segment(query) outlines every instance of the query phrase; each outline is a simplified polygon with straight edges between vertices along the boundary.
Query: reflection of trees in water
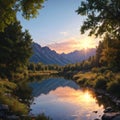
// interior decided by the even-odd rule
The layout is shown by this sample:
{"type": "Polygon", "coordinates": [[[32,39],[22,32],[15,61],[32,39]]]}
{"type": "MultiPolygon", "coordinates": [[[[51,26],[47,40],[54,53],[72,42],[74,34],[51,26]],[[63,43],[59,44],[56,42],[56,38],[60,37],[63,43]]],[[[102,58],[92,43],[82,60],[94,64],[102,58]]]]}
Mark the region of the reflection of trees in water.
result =
{"type": "Polygon", "coordinates": [[[35,76],[30,76],[29,79],[30,82],[35,81],[40,81],[50,78],[59,78],[59,76],[57,75],[39,75],[35,76]]]}
{"type": "Polygon", "coordinates": [[[104,95],[102,95],[96,92],[92,89],[88,88],[82,88],[83,92],[84,91],[88,90],[92,97],[96,99],[96,103],[100,106],[103,106],[105,110],[107,107],[110,107],[114,110],[116,111],[120,110],[120,108],[117,106],[116,105],[113,101],[112,103],[112,99],[111,101],[110,98],[104,95]]]}
{"type": "Polygon", "coordinates": [[[117,106],[116,106],[114,102],[111,101],[113,100],[109,100],[112,98],[107,97],[107,96],[96,93],[96,97],[97,103],[100,107],[102,104],[105,110],[107,107],[111,107],[112,109],[116,111],[119,110],[120,110],[120,108],[117,106]]]}
{"type": "Polygon", "coordinates": [[[28,85],[28,81],[26,79],[25,81],[21,80],[18,84],[18,87],[16,91],[15,90],[15,94],[19,97],[19,101],[24,103],[29,106],[30,106],[30,105],[33,100],[32,93],[32,88],[28,85]]]}
{"type": "MultiPolygon", "coordinates": [[[[99,94],[93,90],[89,88],[81,88],[83,92],[84,91],[88,90],[91,95],[95,100],[96,98],[96,101],[99,106],[103,106],[105,110],[107,107],[110,107],[114,110],[120,110],[120,108],[119,107],[115,105],[115,103],[110,100],[110,98],[104,95],[99,94]]],[[[53,75],[47,75],[49,76],[45,75],[47,76],[43,75],[38,75],[40,76],[33,76],[29,78],[29,81],[32,82],[40,82],[38,81],[42,82],[44,80],[52,78],[60,78],[60,77],[56,75],[57,76],[53,75]]],[[[26,86],[23,87],[26,88],[25,93],[23,90],[22,93],[24,92],[25,96],[23,98],[27,97],[27,99],[32,99],[30,98],[31,94],[28,88],[27,87],[29,86],[25,85],[25,83],[23,83],[21,84],[26,86]]],[[[53,83],[49,84],[53,87],[54,85],[53,84],[55,83],[51,84],[53,83]]],[[[48,89],[49,88],[45,88],[47,92],[48,89]]],[[[61,78],[63,78],[62,76],[61,78]]],[[[57,80],[56,82],[58,82],[57,80]]],[[[43,92],[42,90],[41,92],[43,92]]],[[[38,90],[37,91],[38,93],[38,90]]]]}
{"type": "Polygon", "coordinates": [[[29,84],[33,89],[32,93],[34,97],[36,97],[42,94],[47,94],[52,90],[54,90],[59,87],[66,87],[66,86],[70,87],[74,89],[79,89],[79,85],[77,85],[74,81],[65,79],[62,77],[51,77],[53,76],[49,77],[46,79],[40,81],[36,79],[36,81],[31,81],[29,84]]]}

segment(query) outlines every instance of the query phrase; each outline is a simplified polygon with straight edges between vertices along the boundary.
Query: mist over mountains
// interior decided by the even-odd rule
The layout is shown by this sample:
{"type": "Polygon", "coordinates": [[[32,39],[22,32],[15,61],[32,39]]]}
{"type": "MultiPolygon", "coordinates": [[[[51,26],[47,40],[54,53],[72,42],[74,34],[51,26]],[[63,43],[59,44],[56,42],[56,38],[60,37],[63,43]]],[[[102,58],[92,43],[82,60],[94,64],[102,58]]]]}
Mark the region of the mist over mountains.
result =
{"type": "Polygon", "coordinates": [[[37,43],[33,43],[32,46],[33,54],[30,59],[30,62],[38,63],[39,62],[46,64],[52,64],[63,65],[61,66],[68,64],[79,62],[83,61],[83,60],[87,59],[91,56],[95,55],[96,51],[96,49],[95,48],[91,48],[86,50],[78,50],[71,52],[67,54],[63,53],[62,54],[58,54],[56,51],[52,50],[49,47],[45,46],[47,47],[42,47],[38,44],[37,43]]]}

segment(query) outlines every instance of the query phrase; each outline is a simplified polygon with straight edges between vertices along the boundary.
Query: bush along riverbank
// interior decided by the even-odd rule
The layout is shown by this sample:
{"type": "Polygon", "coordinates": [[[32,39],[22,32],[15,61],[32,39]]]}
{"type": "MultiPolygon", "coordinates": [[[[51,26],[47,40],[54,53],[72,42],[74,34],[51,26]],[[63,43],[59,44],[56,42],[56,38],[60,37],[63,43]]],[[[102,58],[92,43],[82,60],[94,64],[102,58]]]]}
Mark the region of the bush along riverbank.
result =
{"type": "MultiPolygon", "coordinates": [[[[120,108],[120,72],[114,72],[111,70],[109,70],[103,67],[104,68],[92,68],[92,70],[90,71],[85,72],[81,71],[74,75],[73,78],[80,86],[84,87],[88,87],[94,89],[94,91],[100,95],[100,97],[105,96],[106,96],[115,104],[120,108]]],[[[113,120],[113,117],[115,119],[114,120],[118,120],[114,117],[118,117],[120,118],[120,112],[119,112],[120,110],[115,110],[110,106],[105,109],[104,114],[102,118],[102,120],[113,120]]]]}
{"type": "Polygon", "coordinates": [[[28,86],[27,81],[28,80],[24,81],[22,79],[20,83],[20,81],[18,82],[17,80],[17,85],[15,82],[11,82],[7,79],[0,79],[0,120],[33,120],[34,117],[34,120],[52,120],[48,117],[47,117],[43,114],[41,114],[37,116],[29,115],[30,108],[29,107],[30,104],[32,100],[32,96],[31,95],[32,89],[28,86]]]}
{"type": "Polygon", "coordinates": [[[43,114],[37,115],[39,116],[29,115],[14,115],[16,114],[12,112],[8,106],[9,105],[1,104],[0,105],[0,120],[52,120],[52,119],[48,117],[43,114]]]}

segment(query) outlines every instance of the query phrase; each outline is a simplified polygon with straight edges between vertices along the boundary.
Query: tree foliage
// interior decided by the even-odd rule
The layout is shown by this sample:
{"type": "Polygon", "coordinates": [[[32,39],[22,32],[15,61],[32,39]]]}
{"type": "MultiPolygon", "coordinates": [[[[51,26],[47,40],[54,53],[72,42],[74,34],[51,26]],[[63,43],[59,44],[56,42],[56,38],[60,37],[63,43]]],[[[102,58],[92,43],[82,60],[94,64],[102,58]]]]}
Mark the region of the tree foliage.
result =
{"type": "Polygon", "coordinates": [[[38,64],[33,63],[29,63],[28,66],[28,70],[31,71],[35,72],[36,71],[48,71],[46,70],[51,71],[53,70],[60,71],[64,68],[63,67],[58,65],[52,64],[54,65],[50,64],[52,65],[46,65],[42,63],[36,63],[38,64]]]}
{"type": "Polygon", "coordinates": [[[22,32],[22,28],[19,22],[16,22],[12,24],[5,28],[4,32],[0,32],[0,63],[0,69],[2,78],[4,76],[10,78],[14,76],[14,78],[17,74],[17,77],[21,75],[25,69],[26,67],[26,65],[32,52],[31,49],[31,44],[32,40],[30,35],[29,35],[28,31],[22,32]]]}
{"type": "Polygon", "coordinates": [[[90,30],[89,34],[91,35],[94,34],[97,36],[100,35],[102,35],[107,32],[110,33],[111,33],[118,37],[119,35],[120,37],[120,0],[86,0],[81,2],[81,6],[78,8],[77,13],[83,16],[87,16],[86,20],[81,28],[81,33],[83,33],[87,30],[90,30]]]}
{"type": "Polygon", "coordinates": [[[44,0],[0,0],[0,31],[3,31],[5,27],[12,23],[16,21],[16,16],[17,12],[20,12],[25,19],[28,19],[36,17],[37,13],[38,15],[38,10],[42,8],[42,3],[43,5],[44,0]]]}
{"type": "Polygon", "coordinates": [[[100,42],[97,48],[96,53],[96,62],[98,67],[100,67],[102,65],[106,66],[113,67],[113,66],[119,68],[120,64],[119,60],[120,58],[120,54],[119,56],[120,51],[120,47],[119,49],[120,43],[120,5],[120,0],[86,0],[81,2],[81,6],[78,8],[77,13],[83,16],[87,15],[85,16],[87,17],[83,24],[81,28],[81,33],[83,33],[88,30],[89,30],[89,35],[95,34],[98,38],[98,36],[102,36],[103,40],[104,41],[100,42]]]}
{"type": "Polygon", "coordinates": [[[113,38],[112,38],[108,35],[106,35],[104,39],[103,44],[104,45],[103,48],[101,55],[100,61],[105,63],[106,62],[108,66],[113,67],[115,67],[120,68],[120,60],[119,62],[120,56],[120,46],[119,48],[120,44],[120,40],[113,38]]]}

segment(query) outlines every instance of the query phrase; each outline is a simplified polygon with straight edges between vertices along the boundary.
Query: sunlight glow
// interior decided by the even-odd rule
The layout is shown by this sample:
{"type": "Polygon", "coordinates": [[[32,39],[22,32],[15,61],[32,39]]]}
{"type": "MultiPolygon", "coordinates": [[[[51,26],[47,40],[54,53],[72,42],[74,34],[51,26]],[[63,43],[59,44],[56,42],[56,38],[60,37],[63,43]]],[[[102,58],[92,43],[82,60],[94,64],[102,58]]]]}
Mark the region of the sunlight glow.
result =
{"type": "Polygon", "coordinates": [[[82,48],[88,49],[89,46],[88,42],[84,41],[82,45],[84,47],[82,48]]]}
{"type": "Polygon", "coordinates": [[[61,99],[58,100],[63,101],[68,101],[75,104],[79,104],[83,103],[84,106],[90,104],[94,103],[96,101],[95,98],[94,99],[92,94],[94,93],[92,93],[88,90],[84,91],[76,90],[73,89],[68,87],[63,87],[65,88],[60,87],[60,88],[55,90],[54,93],[55,94],[61,99]]]}
{"type": "MultiPolygon", "coordinates": [[[[34,103],[37,103],[32,106],[37,108],[37,109],[36,109],[38,112],[38,108],[39,106],[39,110],[43,109],[47,114],[49,109],[53,110],[55,112],[51,112],[54,113],[59,114],[59,113],[65,114],[65,116],[69,114],[69,115],[73,117],[77,120],[84,120],[83,117],[84,115],[85,120],[91,120],[91,119],[95,114],[91,111],[96,110],[100,113],[95,115],[97,116],[95,117],[96,119],[98,114],[102,115],[103,111],[103,105],[99,106],[97,103],[95,95],[91,90],[87,89],[76,89],[65,86],[66,87],[59,87],[54,90],[50,91],[48,94],[43,94],[40,96],[36,98],[35,97],[34,103]]],[[[36,112],[35,110],[35,114],[36,114],[36,112]]]]}
{"type": "Polygon", "coordinates": [[[92,44],[92,41],[91,40],[87,38],[87,39],[81,41],[81,44],[82,48],[86,49],[91,48],[92,44]]]}
{"type": "Polygon", "coordinates": [[[83,98],[86,102],[90,102],[94,99],[93,98],[89,92],[87,91],[86,91],[83,96],[83,98]]]}
{"type": "MultiPolygon", "coordinates": [[[[98,43],[99,40],[94,37],[96,36],[92,36],[82,35],[78,37],[76,37],[68,38],[62,41],[63,42],[54,43],[47,46],[51,47],[49,48],[56,51],[59,53],[64,53],[62,52],[67,53],[72,52],[76,50],[84,50],[82,49],[88,50],[90,48],[97,48],[95,47],[99,44],[98,43]]],[[[68,34],[66,33],[61,33],[64,34],[68,34]]]]}

